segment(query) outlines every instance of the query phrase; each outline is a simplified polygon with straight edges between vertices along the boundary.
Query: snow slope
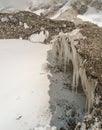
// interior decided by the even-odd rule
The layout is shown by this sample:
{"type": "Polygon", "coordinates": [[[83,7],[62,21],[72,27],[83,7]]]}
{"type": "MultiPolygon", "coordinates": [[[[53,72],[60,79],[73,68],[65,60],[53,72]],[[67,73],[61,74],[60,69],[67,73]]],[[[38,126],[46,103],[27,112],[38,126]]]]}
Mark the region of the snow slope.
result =
{"type": "Polygon", "coordinates": [[[43,72],[42,67],[43,64],[46,63],[47,52],[50,48],[49,45],[45,45],[41,44],[38,43],[34,44],[30,42],[21,40],[0,40],[0,90],[1,88],[0,95],[0,104],[1,102],[0,109],[0,130],[27,130],[32,129],[38,125],[42,125],[49,124],[50,120],[50,111],[48,111],[49,105],[49,96],[48,94],[50,81],[48,79],[45,72],[43,72]]]}

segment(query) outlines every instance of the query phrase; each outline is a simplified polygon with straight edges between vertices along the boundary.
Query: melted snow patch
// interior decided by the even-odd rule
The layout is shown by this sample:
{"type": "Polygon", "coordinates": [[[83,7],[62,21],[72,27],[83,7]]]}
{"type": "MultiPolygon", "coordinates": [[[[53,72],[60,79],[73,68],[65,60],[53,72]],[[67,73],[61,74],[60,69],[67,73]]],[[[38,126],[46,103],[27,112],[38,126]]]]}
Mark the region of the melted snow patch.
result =
{"type": "Polygon", "coordinates": [[[89,7],[87,11],[84,15],[78,15],[77,17],[83,20],[84,21],[89,21],[93,23],[98,25],[98,26],[102,27],[102,10],[98,10],[93,7],[89,7]]]}

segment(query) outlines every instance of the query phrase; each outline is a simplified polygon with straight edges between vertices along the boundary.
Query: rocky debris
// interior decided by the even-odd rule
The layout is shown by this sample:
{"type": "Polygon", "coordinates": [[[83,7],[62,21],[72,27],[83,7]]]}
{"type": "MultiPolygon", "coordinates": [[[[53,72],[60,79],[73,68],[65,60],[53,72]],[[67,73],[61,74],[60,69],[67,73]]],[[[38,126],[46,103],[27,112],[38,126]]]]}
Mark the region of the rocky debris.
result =
{"type": "Polygon", "coordinates": [[[79,41],[77,45],[76,46],[77,49],[79,54],[80,54],[84,61],[86,58],[86,61],[84,65],[85,65],[85,67],[87,75],[89,75],[93,78],[96,78],[101,85],[102,83],[102,28],[96,27],[98,26],[91,24],[86,24],[88,23],[84,24],[83,24],[80,31],[85,38],[80,40],[79,41]]]}
{"type": "Polygon", "coordinates": [[[51,20],[41,16],[39,16],[33,13],[26,11],[19,11],[21,12],[9,13],[0,13],[0,38],[3,39],[8,39],[17,38],[17,39],[21,37],[23,39],[28,39],[28,37],[32,34],[36,33],[40,33],[40,32],[42,29],[43,28],[49,32],[50,36],[53,36],[57,34],[61,31],[68,32],[73,30],[74,28],[75,30],[75,26],[73,22],[63,21],[64,22],[60,21],[57,21],[51,20]]]}
{"type": "Polygon", "coordinates": [[[96,8],[97,9],[102,10],[102,1],[100,0],[94,0],[91,4],[91,6],[96,8]]]}
{"type": "Polygon", "coordinates": [[[83,2],[82,2],[79,0],[80,1],[76,1],[76,2],[72,4],[72,6],[78,13],[79,14],[84,14],[87,10],[88,9],[87,5],[83,2]]]}
{"type": "Polygon", "coordinates": [[[61,130],[62,129],[66,129],[67,128],[71,130],[74,130],[75,127],[78,122],[81,121],[81,116],[80,118],[81,115],[78,110],[76,110],[75,106],[71,104],[66,100],[62,99],[64,100],[59,100],[56,107],[55,106],[54,110],[55,108],[54,115],[58,115],[56,117],[56,121],[61,120],[62,120],[62,123],[63,121],[65,126],[61,126],[63,127],[59,129],[61,130]]]}
{"type": "Polygon", "coordinates": [[[20,120],[22,117],[20,114],[16,119],[16,120],[20,120]]]}

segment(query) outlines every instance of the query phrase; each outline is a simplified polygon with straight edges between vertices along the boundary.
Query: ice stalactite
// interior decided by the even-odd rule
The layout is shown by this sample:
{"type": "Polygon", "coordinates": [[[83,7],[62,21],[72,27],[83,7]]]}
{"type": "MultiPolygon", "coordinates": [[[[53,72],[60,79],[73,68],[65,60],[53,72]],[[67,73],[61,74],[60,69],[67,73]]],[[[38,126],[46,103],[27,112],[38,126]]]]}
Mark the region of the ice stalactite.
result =
{"type": "Polygon", "coordinates": [[[93,79],[91,79],[86,76],[86,72],[84,66],[81,66],[79,70],[79,74],[81,78],[81,83],[84,91],[86,95],[87,101],[86,100],[87,104],[87,108],[88,112],[89,113],[93,103],[94,97],[95,86],[94,81],[91,80],[93,79]]]}
{"type": "Polygon", "coordinates": [[[72,61],[73,67],[73,89],[77,89],[79,78],[79,74],[78,72],[79,66],[77,53],[73,43],[75,42],[71,40],[70,42],[70,38],[66,35],[61,35],[57,37],[56,37],[54,41],[53,42],[53,52],[54,56],[57,60],[57,64],[61,67],[63,64],[64,66],[64,71],[66,74],[67,70],[67,66],[69,63],[69,61],[72,61]]]}
{"type": "Polygon", "coordinates": [[[95,87],[95,82],[91,78],[87,77],[84,65],[84,62],[81,57],[78,53],[76,48],[75,45],[77,44],[77,40],[75,39],[79,39],[84,37],[77,31],[79,30],[76,30],[70,34],[63,34],[56,36],[54,40],[52,41],[53,45],[52,53],[54,57],[56,60],[58,66],[63,68],[62,66],[64,66],[64,69],[63,71],[67,74],[67,70],[66,72],[69,62],[70,61],[71,61],[73,66],[73,80],[72,87],[73,85],[73,90],[76,90],[77,93],[77,90],[79,82],[79,78],[81,79],[81,83],[84,93],[85,91],[87,102],[87,110],[89,114],[93,103],[95,87]]]}
{"type": "Polygon", "coordinates": [[[77,90],[79,79],[79,71],[78,73],[79,69],[79,65],[78,56],[76,50],[74,46],[74,41],[72,39],[71,43],[72,53],[72,57],[73,71],[73,90],[75,87],[77,92],[77,90]]]}

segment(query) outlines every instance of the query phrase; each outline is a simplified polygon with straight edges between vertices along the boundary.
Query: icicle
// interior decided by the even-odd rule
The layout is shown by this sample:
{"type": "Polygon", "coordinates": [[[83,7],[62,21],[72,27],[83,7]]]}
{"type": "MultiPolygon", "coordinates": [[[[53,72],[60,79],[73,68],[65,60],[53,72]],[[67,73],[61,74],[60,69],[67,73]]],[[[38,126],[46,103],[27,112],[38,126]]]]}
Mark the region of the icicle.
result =
{"type": "Polygon", "coordinates": [[[80,68],[79,72],[81,79],[82,86],[87,98],[87,103],[88,113],[90,113],[90,109],[91,109],[93,103],[94,95],[95,88],[94,83],[87,78],[86,72],[83,64],[80,68]]]}
{"type": "Polygon", "coordinates": [[[76,50],[74,45],[74,41],[72,39],[71,43],[72,53],[73,55],[72,56],[73,70],[73,90],[75,88],[77,90],[79,79],[79,72],[78,59],[76,50]]]}

